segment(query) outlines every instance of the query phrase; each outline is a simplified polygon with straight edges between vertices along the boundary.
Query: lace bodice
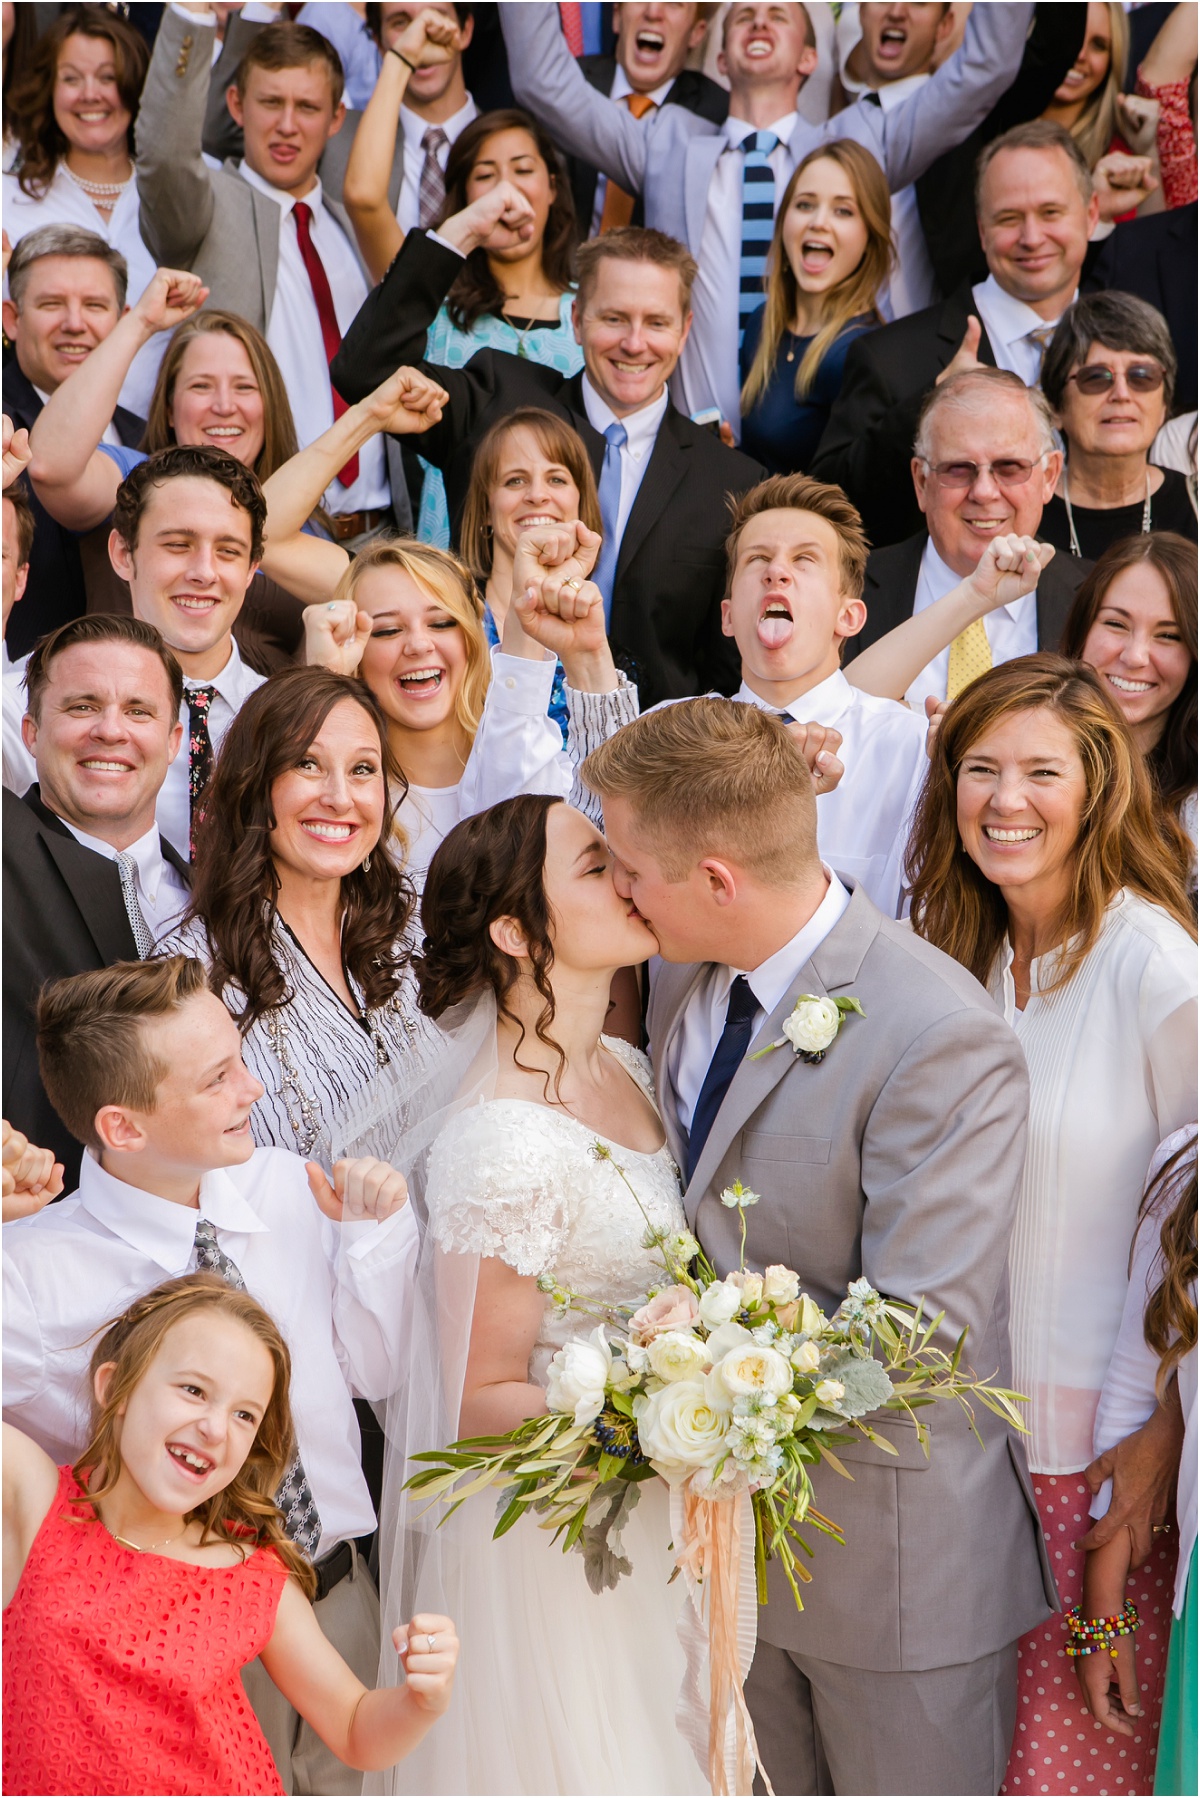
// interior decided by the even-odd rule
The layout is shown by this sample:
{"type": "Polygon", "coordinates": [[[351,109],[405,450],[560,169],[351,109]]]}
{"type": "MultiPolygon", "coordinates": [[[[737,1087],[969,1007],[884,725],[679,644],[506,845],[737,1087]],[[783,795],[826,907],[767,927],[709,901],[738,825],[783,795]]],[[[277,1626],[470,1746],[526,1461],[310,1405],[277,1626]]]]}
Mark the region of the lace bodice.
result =
{"type": "MultiPolygon", "coordinates": [[[[431,1154],[428,1185],[429,1229],[441,1249],[501,1258],[522,1275],[552,1273],[560,1285],[608,1302],[633,1303],[664,1278],[661,1266],[642,1245],[648,1222],[666,1230],[685,1229],[678,1172],[667,1146],[649,1155],[610,1142],[574,1118],[531,1101],[502,1099],[483,1102],[456,1117],[437,1140],[431,1154]],[[612,1163],[594,1157],[590,1149],[598,1139],[606,1144],[636,1192],[636,1200],[612,1163]]],[[[530,1378],[543,1385],[551,1356],[562,1343],[592,1327],[577,1311],[559,1317],[548,1303],[530,1362],[530,1378]]],[[[648,1059],[621,1040],[604,1037],[603,1043],[655,1101],[648,1059]]]]}

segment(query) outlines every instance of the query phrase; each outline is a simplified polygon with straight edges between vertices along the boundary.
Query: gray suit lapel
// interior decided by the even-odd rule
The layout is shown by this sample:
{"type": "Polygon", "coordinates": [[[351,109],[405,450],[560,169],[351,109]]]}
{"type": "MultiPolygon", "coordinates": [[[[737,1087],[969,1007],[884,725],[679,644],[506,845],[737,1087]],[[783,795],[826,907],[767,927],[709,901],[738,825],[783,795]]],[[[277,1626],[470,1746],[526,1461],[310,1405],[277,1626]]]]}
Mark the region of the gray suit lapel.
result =
{"type": "Polygon", "coordinates": [[[688,246],[694,256],[699,256],[707,207],[708,192],[719,157],[726,146],[723,134],[718,132],[711,135],[695,135],[689,139],[686,150],[685,177],[685,216],[688,246]]]}

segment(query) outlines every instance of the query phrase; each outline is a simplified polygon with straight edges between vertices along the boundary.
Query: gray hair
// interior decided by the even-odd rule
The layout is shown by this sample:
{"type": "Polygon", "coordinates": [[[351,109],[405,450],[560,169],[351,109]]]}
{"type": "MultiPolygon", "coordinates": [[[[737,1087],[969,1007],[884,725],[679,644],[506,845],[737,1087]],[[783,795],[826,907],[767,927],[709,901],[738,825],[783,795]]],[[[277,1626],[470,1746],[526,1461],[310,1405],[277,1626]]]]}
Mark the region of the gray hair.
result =
{"type": "Polygon", "coordinates": [[[128,269],[125,257],[96,233],[81,227],[62,225],[47,225],[30,232],[21,238],[12,253],[8,271],[9,294],[16,308],[20,310],[31,267],[37,260],[51,256],[92,259],[104,263],[111,272],[119,312],[125,308],[128,285],[128,269]]]}
{"type": "Polygon", "coordinates": [[[952,407],[972,414],[989,413],[1002,395],[1020,396],[1027,405],[1038,433],[1042,454],[1053,453],[1058,447],[1052,414],[1046,399],[1038,389],[1028,387],[1014,373],[994,368],[983,366],[952,376],[930,390],[922,404],[913,450],[914,457],[928,464],[931,459],[933,420],[938,413],[952,407]]]}
{"type": "Polygon", "coordinates": [[[1061,125],[1047,119],[1032,119],[1013,127],[986,145],[980,154],[976,165],[975,202],[976,214],[980,212],[983,183],[987,172],[996,157],[1007,150],[1059,150],[1068,158],[1085,205],[1093,198],[1094,184],[1090,166],[1076,139],[1061,125]]]}
{"type": "Polygon", "coordinates": [[[1133,295],[1118,291],[1103,291],[1079,299],[1063,314],[1047,349],[1041,382],[1048,402],[1060,413],[1070,372],[1084,363],[1093,343],[1108,349],[1153,357],[1164,369],[1164,404],[1169,417],[1178,367],[1177,356],[1166,320],[1157,309],[1133,295]]]}

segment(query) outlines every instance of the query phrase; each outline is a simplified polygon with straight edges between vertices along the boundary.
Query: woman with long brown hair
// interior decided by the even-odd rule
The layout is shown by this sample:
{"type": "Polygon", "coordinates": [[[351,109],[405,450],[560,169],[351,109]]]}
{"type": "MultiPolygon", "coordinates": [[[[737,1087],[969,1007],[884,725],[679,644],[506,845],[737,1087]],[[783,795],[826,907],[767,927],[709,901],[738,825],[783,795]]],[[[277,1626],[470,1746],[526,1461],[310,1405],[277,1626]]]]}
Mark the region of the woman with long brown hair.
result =
{"type": "MultiPolygon", "coordinates": [[[[1009,661],[970,684],[948,708],[936,737],[907,855],[914,929],[985,983],[1022,1043],[1030,1075],[1029,1137],[1011,1248],[1013,1384],[1031,1397],[1029,1462],[1059,1590],[1068,1605],[1079,1600],[1084,1558],[1072,1546],[1091,1495],[1085,1480],[1100,1389],[1117,1334],[1128,1283],[1128,1253],[1149,1160],[1160,1140],[1196,1117],[1196,930],[1181,870],[1163,836],[1144,762],[1094,670],[1060,656],[1041,654],[1009,661]]],[[[1061,1750],[1038,1729],[1032,1707],[1048,1660],[1067,1673],[1058,1619],[1022,1640],[1019,1663],[1021,1724],[1005,1784],[1009,1792],[1037,1791],[1044,1776],[1043,1755],[1061,1750]]],[[[1081,1754],[1075,1730],[1084,1732],[1086,1760],[1105,1752],[1080,1705],[1063,1692],[1062,1752],[1081,1754]]],[[[1149,1778],[1152,1735],[1147,1724],[1128,1751],[1129,1785],[1149,1778]]],[[[1154,1580],[1169,1571],[1160,1552],[1146,1564],[1137,1602],[1153,1603],[1154,1580]]],[[[1146,1641],[1152,1676],[1160,1669],[1162,1644],[1146,1641]]]]}
{"type": "Polygon", "coordinates": [[[849,138],[824,143],[800,162],[787,186],[777,214],[769,256],[765,303],[748,319],[739,357],[742,379],[742,448],[776,473],[803,472],[812,460],[840,389],[847,354],[854,339],[884,323],[878,303],[893,261],[890,196],[884,171],[869,151],[849,138]]]}

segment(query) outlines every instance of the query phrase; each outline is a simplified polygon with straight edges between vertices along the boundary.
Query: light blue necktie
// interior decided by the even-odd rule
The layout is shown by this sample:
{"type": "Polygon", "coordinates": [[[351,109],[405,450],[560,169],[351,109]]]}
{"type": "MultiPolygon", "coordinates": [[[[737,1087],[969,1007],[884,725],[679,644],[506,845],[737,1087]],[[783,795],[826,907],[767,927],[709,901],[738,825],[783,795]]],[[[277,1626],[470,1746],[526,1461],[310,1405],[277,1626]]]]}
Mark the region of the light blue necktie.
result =
{"type": "Polygon", "coordinates": [[[742,230],[739,295],[739,348],[743,337],[747,320],[764,301],[767,258],[774,227],[775,199],[775,178],[768,158],[780,141],[772,132],[760,131],[747,136],[739,146],[743,154],[742,203],[742,230]]]}
{"type": "Polygon", "coordinates": [[[611,618],[613,592],[619,549],[617,529],[620,508],[622,477],[621,452],[628,439],[626,428],[619,422],[614,422],[605,429],[606,450],[598,491],[603,539],[593,579],[603,595],[606,629],[611,618]]]}

